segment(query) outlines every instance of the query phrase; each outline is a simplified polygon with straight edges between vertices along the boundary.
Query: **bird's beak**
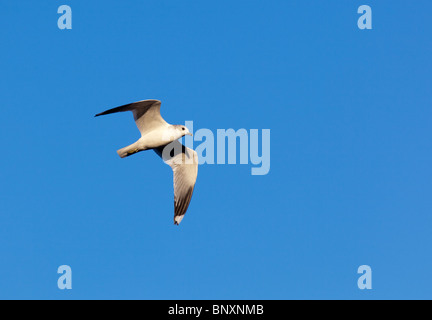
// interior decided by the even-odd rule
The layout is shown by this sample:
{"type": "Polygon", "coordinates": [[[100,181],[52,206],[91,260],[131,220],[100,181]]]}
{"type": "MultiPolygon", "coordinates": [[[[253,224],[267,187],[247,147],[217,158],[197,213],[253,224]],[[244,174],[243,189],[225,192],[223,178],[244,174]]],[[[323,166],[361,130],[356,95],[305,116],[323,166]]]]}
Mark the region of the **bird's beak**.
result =
{"type": "Polygon", "coordinates": [[[189,133],[186,134],[192,136],[193,136],[193,134],[189,132],[189,133]]]}

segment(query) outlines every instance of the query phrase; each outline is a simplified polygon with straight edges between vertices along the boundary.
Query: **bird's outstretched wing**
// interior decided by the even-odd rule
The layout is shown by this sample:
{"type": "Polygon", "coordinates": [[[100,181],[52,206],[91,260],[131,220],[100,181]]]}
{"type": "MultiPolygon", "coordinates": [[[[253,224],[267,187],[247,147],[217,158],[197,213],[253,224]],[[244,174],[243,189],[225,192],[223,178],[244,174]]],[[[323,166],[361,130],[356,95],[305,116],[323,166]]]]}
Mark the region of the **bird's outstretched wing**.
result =
{"type": "Polygon", "coordinates": [[[153,150],[173,169],[174,191],[174,224],[179,225],[187,210],[192,197],[198,171],[198,157],[195,151],[182,145],[179,141],[175,140],[175,141],[163,147],[158,148],[153,150]]]}
{"type": "Polygon", "coordinates": [[[95,117],[108,114],[127,111],[132,111],[137,126],[142,135],[143,135],[163,125],[167,125],[167,122],[161,117],[160,112],[161,102],[158,100],[141,100],[143,101],[136,102],[118,107],[111,109],[95,115],[95,117]]]}

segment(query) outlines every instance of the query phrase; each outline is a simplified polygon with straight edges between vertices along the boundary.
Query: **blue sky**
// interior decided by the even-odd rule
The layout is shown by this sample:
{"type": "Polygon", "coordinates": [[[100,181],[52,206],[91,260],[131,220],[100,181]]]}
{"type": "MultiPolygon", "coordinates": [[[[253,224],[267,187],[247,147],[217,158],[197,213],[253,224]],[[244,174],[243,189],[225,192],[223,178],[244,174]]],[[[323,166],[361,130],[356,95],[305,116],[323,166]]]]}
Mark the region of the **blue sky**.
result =
{"type": "Polygon", "coordinates": [[[2,109],[0,124],[2,155],[0,159],[0,298],[32,299],[431,299],[431,255],[432,197],[431,104],[432,30],[430,26],[431,1],[195,1],[69,1],[3,1],[0,6],[0,78],[2,109]],[[271,170],[267,176],[251,176],[251,165],[201,165],[190,209],[179,228],[173,225],[172,171],[151,151],[120,160],[115,151],[135,141],[140,136],[129,113],[94,119],[93,114],[130,102],[153,98],[162,100],[162,114],[169,123],[181,124],[188,120],[194,121],[194,129],[271,129],[271,170]],[[367,264],[373,269],[373,290],[362,291],[357,288],[357,267],[367,264]],[[70,264],[73,274],[73,289],[62,291],[57,288],[57,267],[70,264]],[[57,29],[57,8],[64,3],[72,7],[73,30],[57,29]],[[373,30],[358,30],[358,6],[369,3],[373,11],[373,30]]]}

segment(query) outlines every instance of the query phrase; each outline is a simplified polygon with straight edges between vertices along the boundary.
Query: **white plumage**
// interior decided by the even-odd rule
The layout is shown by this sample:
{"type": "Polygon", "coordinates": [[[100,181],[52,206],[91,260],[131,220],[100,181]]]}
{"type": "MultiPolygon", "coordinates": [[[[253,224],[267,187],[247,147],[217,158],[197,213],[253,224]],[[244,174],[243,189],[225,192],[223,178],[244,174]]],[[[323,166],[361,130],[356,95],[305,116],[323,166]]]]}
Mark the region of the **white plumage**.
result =
{"type": "Polygon", "coordinates": [[[141,133],[141,138],[134,143],[117,151],[120,157],[124,158],[141,151],[152,149],[173,169],[174,191],[174,223],[177,225],[181,222],[188,208],[193,193],[198,171],[198,157],[195,151],[182,145],[178,140],[185,135],[192,135],[186,127],[181,125],[171,125],[166,122],[160,114],[160,110],[161,102],[157,100],[144,100],[108,110],[96,115],[97,116],[120,112],[129,111],[133,113],[136,125],[141,133]]]}

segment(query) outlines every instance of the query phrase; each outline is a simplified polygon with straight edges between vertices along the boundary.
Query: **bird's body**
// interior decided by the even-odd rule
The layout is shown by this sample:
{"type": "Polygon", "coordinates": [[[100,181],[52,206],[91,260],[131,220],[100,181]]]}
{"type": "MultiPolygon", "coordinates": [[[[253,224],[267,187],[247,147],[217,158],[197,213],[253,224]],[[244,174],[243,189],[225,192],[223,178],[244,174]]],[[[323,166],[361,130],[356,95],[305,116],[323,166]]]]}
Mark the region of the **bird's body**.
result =
{"type": "Polygon", "coordinates": [[[123,158],[138,152],[156,148],[167,145],[167,143],[174,141],[174,137],[168,141],[161,138],[165,134],[167,130],[172,130],[170,125],[162,125],[162,126],[142,135],[140,139],[131,145],[121,149],[117,151],[119,156],[123,158]]]}
{"type": "Polygon", "coordinates": [[[111,109],[96,115],[97,116],[126,111],[132,111],[137,126],[141,133],[141,138],[134,143],[117,151],[120,157],[124,158],[139,152],[152,149],[172,168],[174,176],[174,223],[178,225],[182,221],[190,202],[196,181],[198,168],[198,157],[195,151],[182,145],[177,140],[187,134],[192,135],[186,127],[181,125],[170,125],[161,117],[160,112],[161,101],[156,100],[145,100],[137,102],[111,109]]]}

